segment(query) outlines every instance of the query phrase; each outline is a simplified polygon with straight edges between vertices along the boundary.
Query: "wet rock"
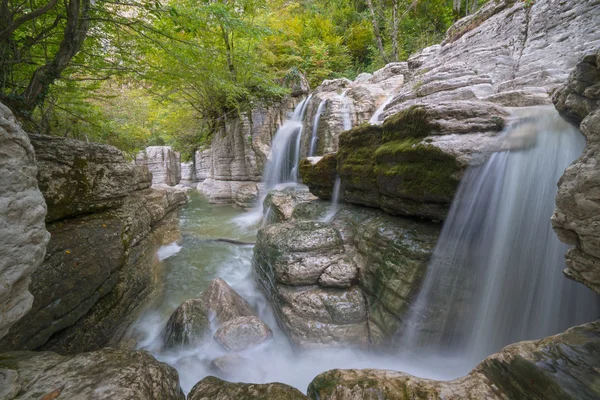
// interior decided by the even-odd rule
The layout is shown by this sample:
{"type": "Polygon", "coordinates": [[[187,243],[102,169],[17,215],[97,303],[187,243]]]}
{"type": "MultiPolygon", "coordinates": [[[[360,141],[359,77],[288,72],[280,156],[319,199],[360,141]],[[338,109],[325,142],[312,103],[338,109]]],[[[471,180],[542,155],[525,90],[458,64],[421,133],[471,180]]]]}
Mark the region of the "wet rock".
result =
{"type": "Polygon", "coordinates": [[[87,399],[138,399],[183,400],[185,397],[179,385],[177,370],[164,363],[159,362],[146,352],[109,349],[67,357],[48,352],[17,352],[0,354],[0,376],[11,378],[10,386],[3,385],[1,390],[12,394],[2,399],[48,399],[52,398],[87,399]]]}
{"type": "Polygon", "coordinates": [[[265,198],[263,205],[263,209],[265,210],[265,222],[270,223],[283,222],[291,219],[294,210],[299,204],[309,202],[316,199],[308,190],[306,187],[289,187],[270,191],[265,198]]]}
{"type": "Polygon", "coordinates": [[[391,400],[420,399],[442,399],[446,400],[461,399],[546,399],[550,400],[594,398],[598,398],[598,389],[595,385],[597,378],[596,370],[600,365],[600,360],[595,355],[600,349],[600,322],[596,322],[572,328],[563,333],[540,340],[522,342],[507,346],[498,353],[491,355],[482,362],[467,376],[451,381],[437,381],[419,378],[401,372],[368,369],[362,370],[332,370],[319,375],[309,385],[308,394],[311,399],[332,400],[375,399],[383,398],[391,400]]]}
{"type": "Polygon", "coordinates": [[[256,316],[255,312],[248,303],[221,278],[218,278],[213,280],[207,289],[202,293],[202,301],[203,301],[210,319],[214,316],[219,324],[222,324],[238,317],[245,317],[256,316]]]}
{"type": "Polygon", "coordinates": [[[326,224],[317,222],[299,221],[294,223],[273,224],[263,228],[259,232],[254,257],[254,267],[263,290],[271,300],[280,324],[295,345],[305,348],[342,345],[354,345],[365,347],[368,342],[366,302],[362,293],[355,285],[358,274],[357,268],[345,253],[342,240],[338,232],[326,224]]]}
{"type": "Polygon", "coordinates": [[[333,153],[320,157],[312,157],[301,160],[299,167],[300,174],[303,183],[307,185],[312,193],[319,198],[327,200],[331,198],[335,181],[337,177],[337,166],[336,155],[333,153]]]}
{"type": "Polygon", "coordinates": [[[308,398],[295,388],[281,383],[254,384],[238,383],[232,383],[221,380],[215,377],[207,377],[200,381],[193,387],[188,396],[188,400],[232,400],[236,399],[253,400],[304,400],[308,398]]]}
{"type": "Polygon", "coordinates": [[[260,189],[263,185],[260,183],[247,183],[242,185],[235,191],[234,198],[234,204],[239,207],[248,210],[256,206],[259,198],[260,189]]]}
{"type": "Polygon", "coordinates": [[[152,174],[152,181],[153,185],[158,185],[162,184],[170,186],[174,186],[180,182],[182,176],[181,171],[180,155],[169,146],[150,146],[136,156],[136,164],[146,165],[152,174]]]}
{"type": "Polygon", "coordinates": [[[556,202],[557,206],[552,219],[552,225],[560,240],[577,246],[566,253],[567,265],[565,273],[568,277],[583,283],[600,294],[600,230],[596,228],[599,224],[600,207],[596,199],[600,194],[597,189],[600,185],[600,171],[598,167],[600,163],[600,89],[600,52],[596,52],[583,57],[570,76],[567,84],[557,92],[554,98],[557,110],[566,118],[580,125],[581,130],[588,140],[582,155],[569,166],[560,180],[556,202]]]}
{"type": "Polygon", "coordinates": [[[214,335],[214,339],[228,351],[240,351],[249,349],[267,341],[272,338],[273,334],[269,326],[257,317],[252,316],[246,317],[236,317],[222,324],[217,330],[214,335]]]}
{"type": "MultiPolygon", "coordinates": [[[[20,323],[14,325],[8,335],[0,341],[0,348],[7,350],[43,349],[66,353],[95,350],[119,339],[156,287],[159,267],[155,254],[159,246],[175,239],[178,234],[178,226],[174,211],[187,201],[186,194],[171,188],[161,188],[134,190],[132,186],[128,195],[122,200],[120,206],[103,212],[48,224],[47,228],[52,234],[43,264],[33,275],[30,289],[34,297],[33,306],[20,323]]],[[[90,164],[89,169],[96,170],[101,169],[90,164]]],[[[45,172],[50,176],[54,173],[49,169],[45,172]]],[[[48,169],[54,164],[46,163],[48,169]]],[[[63,147],[71,142],[62,142],[63,147]]],[[[39,140],[38,146],[45,142],[39,140]]],[[[77,143],[77,148],[84,145],[77,143]]]]}
{"type": "Polygon", "coordinates": [[[46,206],[36,180],[38,172],[33,148],[27,136],[9,109],[0,102],[0,307],[0,338],[4,337],[10,327],[30,310],[34,298],[28,289],[31,275],[42,263],[49,237],[44,224],[46,213],[46,206]]]}
{"type": "Polygon", "coordinates": [[[198,344],[205,335],[210,329],[210,324],[205,309],[203,301],[198,299],[189,299],[182,303],[171,315],[167,323],[164,334],[164,344],[165,348],[175,348],[190,347],[198,344]]]}
{"type": "Polygon", "coordinates": [[[51,222],[62,219],[102,211],[121,206],[127,196],[135,187],[139,181],[136,177],[136,167],[127,161],[121,151],[111,146],[54,136],[36,135],[30,135],[31,141],[36,153],[36,157],[39,169],[38,176],[38,182],[47,204],[48,210],[46,221],[51,222]]]}
{"type": "Polygon", "coordinates": [[[228,375],[250,364],[250,360],[236,353],[229,354],[214,359],[210,362],[209,366],[211,370],[220,375],[228,375]]]}

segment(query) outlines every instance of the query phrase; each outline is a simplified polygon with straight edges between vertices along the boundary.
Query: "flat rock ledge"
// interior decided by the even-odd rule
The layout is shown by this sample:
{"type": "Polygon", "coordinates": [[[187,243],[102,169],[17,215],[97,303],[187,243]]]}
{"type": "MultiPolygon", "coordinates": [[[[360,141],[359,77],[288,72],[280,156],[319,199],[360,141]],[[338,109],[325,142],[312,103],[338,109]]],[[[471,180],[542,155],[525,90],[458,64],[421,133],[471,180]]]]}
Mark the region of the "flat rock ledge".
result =
{"type": "Polygon", "coordinates": [[[178,371],[168,365],[158,361],[146,352],[111,349],[104,349],[99,351],[78,354],[74,356],[61,356],[51,352],[16,352],[0,354],[0,398],[4,400],[23,399],[81,399],[96,400],[100,399],[123,400],[184,400],[185,396],[179,385],[178,371]]]}
{"type": "Polygon", "coordinates": [[[370,369],[360,370],[331,370],[317,376],[309,385],[308,394],[310,398],[322,400],[356,400],[360,399],[395,400],[479,400],[535,399],[546,400],[586,399],[591,400],[600,398],[600,379],[597,372],[600,365],[600,321],[572,328],[560,334],[536,341],[526,341],[507,346],[499,352],[487,358],[465,377],[445,382],[419,378],[400,372],[370,369]]]}

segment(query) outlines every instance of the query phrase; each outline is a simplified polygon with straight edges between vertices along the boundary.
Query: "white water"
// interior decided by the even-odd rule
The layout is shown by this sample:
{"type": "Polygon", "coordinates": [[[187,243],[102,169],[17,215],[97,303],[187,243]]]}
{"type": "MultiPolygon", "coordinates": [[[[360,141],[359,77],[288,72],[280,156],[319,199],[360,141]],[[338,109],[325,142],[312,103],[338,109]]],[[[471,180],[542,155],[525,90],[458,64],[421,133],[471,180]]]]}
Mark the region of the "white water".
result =
{"type": "Polygon", "coordinates": [[[346,131],[352,128],[351,111],[351,100],[347,96],[348,89],[342,93],[339,97],[342,102],[342,116],[343,130],[346,131]]]}
{"type": "Polygon", "coordinates": [[[309,152],[307,156],[311,157],[315,155],[317,150],[318,136],[318,128],[322,112],[324,112],[327,101],[326,99],[321,101],[316,112],[313,123],[311,139],[309,152]]]}
{"type": "Polygon", "coordinates": [[[339,210],[340,208],[340,202],[339,198],[341,190],[341,180],[339,176],[337,176],[334,185],[332,193],[331,203],[329,208],[327,212],[321,220],[321,222],[325,222],[327,223],[331,222],[339,210]]]}
{"type": "Polygon", "coordinates": [[[510,343],[544,337],[561,332],[569,327],[597,319],[600,315],[599,297],[583,285],[566,279],[562,272],[565,266],[564,254],[569,247],[559,241],[552,229],[550,219],[554,210],[558,181],[564,170],[581,152],[584,146],[584,138],[578,131],[562,120],[552,108],[536,108],[505,134],[510,146],[511,136],[521,143],[526,136],[533,147],[494,154],[484,165],[469,169],[463,178],[435,250],[421,291],[409,317],[408,325],[401,341],[403,347],[417,352],[456,353],[465,361],[461,372],[466,372],[484,358],[510,343]]]}
{"type": "Polygon", "coordinates": [[[303,128],[303,123],[308,103],[313,95],[310,95],[297,105],[289,119],[285,121],[275,134],[272,141],[269,157],[263,173],[263,177],[264,187],[259,197],[258,202],[255,208],[247,214],[238,216],[235,221],[239,226],[247,228],[258,224],[263,219],[263,202],[268,192],[277,186],[283,183],[297,183],[299,179],[300,145],[303,128]]]}
{"type": "Polygon", "coordinates": [[[392,101],[395,96],[396,95],[391,95],[391,96],[387,98],[385,102],[379,107],[371,117],[368,122],[373,125],[378,125],[383,123],[383,121],[379,121],[379,118],[384,111],[385,107],[392,101]]]}
{"type": "Polygon", "coordinates": [[[182,247],[177,244],[177,242],[174,242],[167,245],[162,246],[158,249],[157,254],[159,261],[162,261],[176,254],[180,251],[182,247]]]}

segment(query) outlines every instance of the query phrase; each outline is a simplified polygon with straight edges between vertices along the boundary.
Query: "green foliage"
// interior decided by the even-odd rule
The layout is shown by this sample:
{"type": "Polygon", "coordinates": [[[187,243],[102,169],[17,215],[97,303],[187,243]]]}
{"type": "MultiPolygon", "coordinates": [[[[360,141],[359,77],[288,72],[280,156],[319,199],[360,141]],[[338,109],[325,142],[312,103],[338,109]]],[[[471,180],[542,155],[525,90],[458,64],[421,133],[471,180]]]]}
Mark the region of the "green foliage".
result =
{"type": "MultiPolygon", "coordinates": [[[[383,66],[391,53],[393,25],[391,12],[393,0],[375,1],[377,20],[381,29],[386,56],[379,53],[370,14],[364,1],[336,0],[226,0],[217,2],[210,0],[143,0],[133,3],[119,0],[108,2],[99,0],[92,3],[89,14],[90,28],[82,48],[77,52],[30,116],[31,129],[46,133],[112,144],[131,154],[148,145],[171,145],[181,152],[184,159],[190,158],[194,150],[210,142],[212,134],[228,118],[250,109],[258,102],[270,102],[281,98],[305,75],[313,89],[324,80],[344,76],[352,79],[361,72],[371,72],[383,66]]],[[[23,101],[22,95],[35,71],[52,60],[65,34],[67,2],[87,0],[67,0],[18,27],[5,42],[0,39],[1,98],[13,104],[23,101]]],[[[455,17],[450,0],[419,1],[413,8],[412,0],[397,0],[401,16],[398,26],[399,59],[405,59],[414,51],[441,40],[446,30],[455,17]]],[[[30,11],[48,3],[44,0],[31,0],[28,6],[30,11]]],[[[16,1],[9,0],[9,6],[23,14],[16,1]]]]}

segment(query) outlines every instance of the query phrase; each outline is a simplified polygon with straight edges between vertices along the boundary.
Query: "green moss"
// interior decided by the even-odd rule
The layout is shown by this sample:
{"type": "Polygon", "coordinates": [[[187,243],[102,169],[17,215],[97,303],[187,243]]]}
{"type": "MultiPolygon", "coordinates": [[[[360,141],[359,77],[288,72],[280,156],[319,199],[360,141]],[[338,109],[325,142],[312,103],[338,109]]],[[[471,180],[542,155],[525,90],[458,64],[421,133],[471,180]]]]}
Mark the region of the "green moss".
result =
{"type": "Polygon", "coordinates": [[[302,159],[299,166],[302,182],[310,187],[321,186],[329,187],[329,186],[333,187],[336,175],[337,163],[335,154],[327,154],[320,160],[314,164],[307,159],[302,159]]]}
{"type": "Polygon", "coordinates": [[[383,125],[383,142],[387,142],[410,137],[417,138],[422,138],[430,135],[432,130],[427,118],[427,112],[425,107],[417,105],[416,106],[412,106],[392,116],[388,117],[383,125]]]}

